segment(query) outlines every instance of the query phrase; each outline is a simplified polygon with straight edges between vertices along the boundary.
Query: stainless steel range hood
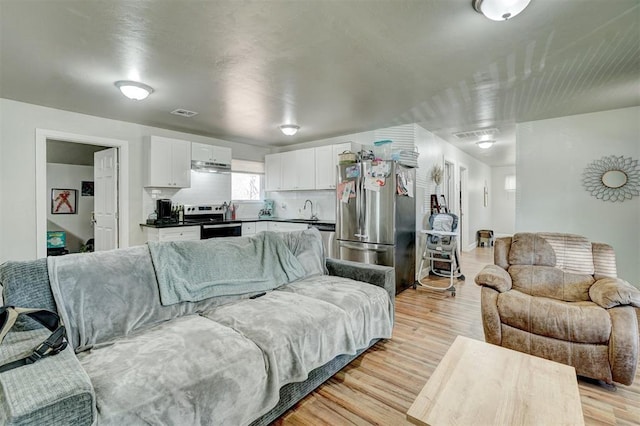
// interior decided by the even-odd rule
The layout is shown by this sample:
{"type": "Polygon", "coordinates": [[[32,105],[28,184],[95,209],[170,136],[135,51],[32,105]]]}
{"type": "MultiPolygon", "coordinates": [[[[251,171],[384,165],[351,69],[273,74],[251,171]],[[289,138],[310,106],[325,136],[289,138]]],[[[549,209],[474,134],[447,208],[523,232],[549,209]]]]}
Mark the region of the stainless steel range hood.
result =
{"type": "Polygon", "coordinates": [[[192,160],[191,165],[191,169],[196,172],[215,173],[231,173],[231,165],[229,164],[213,162],[200,161],[192,160]]]}

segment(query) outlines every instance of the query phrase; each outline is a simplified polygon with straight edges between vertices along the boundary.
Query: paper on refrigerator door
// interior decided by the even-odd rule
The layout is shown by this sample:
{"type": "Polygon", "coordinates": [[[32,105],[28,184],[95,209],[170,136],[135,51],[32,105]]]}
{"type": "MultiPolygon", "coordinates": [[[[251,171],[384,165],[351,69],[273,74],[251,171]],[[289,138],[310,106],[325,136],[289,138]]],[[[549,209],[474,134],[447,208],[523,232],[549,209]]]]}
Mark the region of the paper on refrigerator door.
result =
{"type": "Polygon", "coordinates": [[[378,192],[379,192],[381,187],[385,185],[386,181],[387,180],[383,177],[366,177],[364,181],[364,188],[368,190],[372,190],[378,192]]]}
{"type": "Polygon", "coordinates": [[[356,194],[355,193],[355,188],[354,181],[349,181],[338,184],[337,195],[339,200],[344,203],[348,203],[349,198],[355,198],[356,194]]]}

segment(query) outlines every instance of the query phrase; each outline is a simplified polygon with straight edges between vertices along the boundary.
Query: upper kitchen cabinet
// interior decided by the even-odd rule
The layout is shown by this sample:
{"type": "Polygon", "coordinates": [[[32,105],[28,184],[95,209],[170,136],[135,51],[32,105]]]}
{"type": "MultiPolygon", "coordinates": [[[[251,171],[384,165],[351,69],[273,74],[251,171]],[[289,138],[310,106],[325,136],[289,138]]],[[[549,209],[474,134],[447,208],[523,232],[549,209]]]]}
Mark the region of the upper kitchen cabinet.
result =
{"type": "Polygon", "coordinates": [[[346,151],[355,152],[359,150],[359,145],[351,142],[346,143],[330,145],[315,148],[315,172],[316,170],[315,185],[315,189],[336,189],[336,180],[338,160],[338,155],[346,151]]]}
{"type": "Polygon", "coordinates": [[[199,161],[211,163],[226,164],[231,164],[232,158],[232,152],[231,148],[221,147],[198,143],[192,143],[192,161],[199,161]]]}
{"type": "Polygon", "coordinates": [[[157,136],[151,136],[144,141],[144,156],[147,160],[145,187],[161,187],[184,188],[190,187],[191,154],[191,142],[187,141],[157,136]]]}
{"type": "Polygon", "coordinates": [[[298,150],[275,154],[270,154],[265,156],[265,191],[300,190],[311,190],[315,189],[315,152],[313,148],[298,150]]]}
{"type": "Polygon", "coordinates": [[[282,154],[269,154],[265,156],[265,191],[277,191],[282,190],[282,154]]]}
{"type": "Polygon", "coordinates": [[[315,148],[305,149],[285,152],[281,154],[282,168],[282,188],[285,190],[311,190],[315,189],[315,148]]]}

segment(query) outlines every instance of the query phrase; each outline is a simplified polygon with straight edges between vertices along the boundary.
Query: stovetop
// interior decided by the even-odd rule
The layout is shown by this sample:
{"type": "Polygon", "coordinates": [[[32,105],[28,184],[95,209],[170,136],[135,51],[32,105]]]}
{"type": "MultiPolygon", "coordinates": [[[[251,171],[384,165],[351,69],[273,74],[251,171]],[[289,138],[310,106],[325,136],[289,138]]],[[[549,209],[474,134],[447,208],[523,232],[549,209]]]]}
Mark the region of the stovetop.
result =
{"type": "Polygon", "coordinates": [[[205,204],[201,205],[184,205],[184,222],[201,224],[221,222],[224,221],[226,209],[227,209],[226,205],[212,204],[205,204]]]}

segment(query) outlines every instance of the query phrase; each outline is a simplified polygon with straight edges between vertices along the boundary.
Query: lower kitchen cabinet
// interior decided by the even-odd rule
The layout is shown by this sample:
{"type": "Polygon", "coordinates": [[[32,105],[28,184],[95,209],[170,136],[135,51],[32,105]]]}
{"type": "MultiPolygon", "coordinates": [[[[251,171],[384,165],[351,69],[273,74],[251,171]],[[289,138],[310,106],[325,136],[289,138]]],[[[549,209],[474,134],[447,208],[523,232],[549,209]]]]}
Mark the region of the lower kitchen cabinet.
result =
{"type": "Polygon", "coordinates": [[[200,226],[180,226],[176,227],[160,228],[145,227],[146,239],[150,241],[162,242],[167,241],[179,241],[200,240],[200,226]]]}
{"type": "Polygon", "coordinates": [[[276,232],[284,232],[304,230],[308,229],[308,225],[305,223],[278,222],[277,222],[268,222],[268,230],[276,232]]]}
{"type": "Polygon", "coordinates": [[[268,231],[268,224],[265,222],[242,222],[242,236],[251,235],[264,231],[268,231]]]}

